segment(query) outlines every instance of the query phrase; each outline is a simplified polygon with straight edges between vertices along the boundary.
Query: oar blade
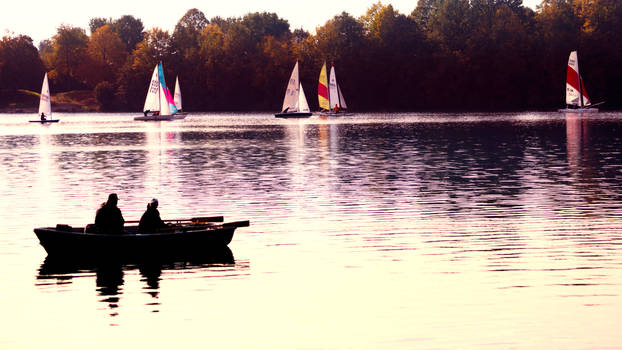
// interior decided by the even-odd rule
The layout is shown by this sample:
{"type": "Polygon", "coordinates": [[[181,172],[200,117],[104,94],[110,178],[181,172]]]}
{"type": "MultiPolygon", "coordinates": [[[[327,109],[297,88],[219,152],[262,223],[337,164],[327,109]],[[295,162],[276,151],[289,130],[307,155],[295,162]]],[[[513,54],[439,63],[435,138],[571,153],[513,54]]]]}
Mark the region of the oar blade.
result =
{"type": "Polygon", "coordinates": [[[245,220],[243,221],[239,221],[226,223],[222,224],[222,227],[246,227],[250,226],[250,222],[249,220],[245,220]]]}

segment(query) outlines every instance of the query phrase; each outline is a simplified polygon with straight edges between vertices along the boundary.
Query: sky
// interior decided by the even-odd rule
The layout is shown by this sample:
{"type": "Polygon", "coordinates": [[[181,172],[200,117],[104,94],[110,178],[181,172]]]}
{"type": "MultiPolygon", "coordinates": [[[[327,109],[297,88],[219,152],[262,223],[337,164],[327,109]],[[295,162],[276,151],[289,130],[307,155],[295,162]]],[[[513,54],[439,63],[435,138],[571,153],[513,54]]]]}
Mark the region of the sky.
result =
{"type": "MultiPolygon", "coordinates": [[[[22,34],[30,36],[36,47],[41,40],[51,38],[62,23],[85,29],[89,35],[88,23],[91,18],[100,17],[116,19],[127,14],[140,18],[146,29],[157,27],[172,32],[176,23],[189,9],[196,8],[202,11],[208,19],[217,16],[224,17],[239,17],[252,12],[274,12],[281,18],[288,21],[291,29],[302,28],[312,33],[325,22],[344,11],[357,18],[364,14],[378,0],[303,0],[298,2],[282,0],[222,0],[218,1],[194,0],[99,0],[93,1],[73,0],[44,1],[40,0],[9,0],[3,4],[3,9],[0,13],[0,26],[1,36],[8,34],[22,34]]],[[[417,0],[382,0],[383,5],[392,4],[397,11],[404,14],[410,14],[417,4],[417,0]]],[[[524,5],[535,8],[542,0],[523,0],[524,5]]]]}

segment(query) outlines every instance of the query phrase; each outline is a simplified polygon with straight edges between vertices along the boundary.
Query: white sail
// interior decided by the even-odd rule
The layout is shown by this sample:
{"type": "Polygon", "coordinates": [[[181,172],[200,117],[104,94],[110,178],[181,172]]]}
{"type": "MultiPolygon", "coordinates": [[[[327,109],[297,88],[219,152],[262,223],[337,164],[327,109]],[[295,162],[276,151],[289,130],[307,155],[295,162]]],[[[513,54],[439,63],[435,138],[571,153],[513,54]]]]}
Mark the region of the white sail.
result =
{"type": "Polygon", "coordinates": [[[151,111],[160,111],[160,87],[158,71],[158,64],[154,69],[150,84],[148,90],[143,110],[144,111],[150,110],[151,111]]]}
{"type": "Polygon", "coordinates": [[[345,99],[339,85],[336,86],[338,86],[338,90],[339,98],[340,108],[345,109],[347,109],[347,105],[345,101],[345,99]]]}
{"type": "Polygon", "coordinates": [[[566,82],[566,104],[583,107],[589,105],[590,102],[579,71],[579,68],[577,51],[571,51],[568,62],[566,82]],[[582,97],[580,91],[582,91],[582,97]]]}
{"type": "Polygon", "coordinates": [[[329,97],[330,109],[334,109],[336,105],[341,108],[340,103],[336,75],[334,66],[332,66],[330,71],[329,82],[329,97]]]}
{"type": "Polygon", "coordinates": [[[288,109],[288,112],[294,112],[298,110],[300,87],[299,79],[298,62],[296,63],[290,77],[284,99],[282,108],[282,112],[288,109]]]}
{"type": "Polygon", "coordinates": [[[51,98],[48,81],[47,73],[45,73],[41,91],[39,109],[39,115],[44,114],[48,119],[51,115],[51,98]]]}
{"type": "Polygon", "coordinates": [[[310,109],[305,96],[303,88],[301,82],[299,85],[299,89],[300,93],[299,94],[298,107],[298,111],[301,112],[310,112],[310,109]]]}
{"type": "Polygon", "coordinates": [[[176,77],[176,82],[174,96],[174,102],[178,110],[182,110],[182,99],[180,86],[178,77],[176,77]]]}

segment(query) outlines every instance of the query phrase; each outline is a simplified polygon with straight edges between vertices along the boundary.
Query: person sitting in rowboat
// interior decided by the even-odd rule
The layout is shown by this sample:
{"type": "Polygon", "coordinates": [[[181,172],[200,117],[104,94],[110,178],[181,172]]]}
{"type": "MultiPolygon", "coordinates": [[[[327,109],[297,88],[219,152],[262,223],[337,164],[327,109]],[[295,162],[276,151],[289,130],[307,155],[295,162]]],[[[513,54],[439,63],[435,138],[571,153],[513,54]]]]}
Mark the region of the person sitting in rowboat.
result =
{"type": "Polygon", "coordinates": [[[108,196],[108,200],[97,210],[95,220],[95,228],[97,233],[114,234],[120,234],[124,233],[124,219],[120,210],[117,206],[118,201],[118,197],[116,193],[113,193],[108,196]]]}
{"type": "Polygon", "coordinates": [[[158,204],[158,200],[154,198],[148,204],[146,210],[141,217],[139,224],[139,233],[152,233],[156,232],[161,229],[169,226],[161,220],[159,211],[157,210],[158,204]]]}
{"type": "Polygon", "coordinates": [[[42,112],[40,117],[42,121],[45,121],[46,119],[46,117],[44,113],[42,112]]]}

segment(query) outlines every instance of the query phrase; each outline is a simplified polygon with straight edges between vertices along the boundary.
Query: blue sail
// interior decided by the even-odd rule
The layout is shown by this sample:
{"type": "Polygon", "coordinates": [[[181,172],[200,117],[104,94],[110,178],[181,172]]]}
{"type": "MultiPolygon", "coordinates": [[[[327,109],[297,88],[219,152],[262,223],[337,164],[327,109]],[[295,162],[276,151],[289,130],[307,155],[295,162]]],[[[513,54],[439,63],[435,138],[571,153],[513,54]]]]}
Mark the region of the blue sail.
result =
{"type": "Polygon", "coordinates": [[[162,63],[160,62],[158,66],[158,72],[160,83],[164,92],[166,101],[167,101],[170,110],[172,114],[174,114],[178,112],[178,110],[174,103],[174,100],[167,87],[165,81],[163,72],[162,63]]]}

